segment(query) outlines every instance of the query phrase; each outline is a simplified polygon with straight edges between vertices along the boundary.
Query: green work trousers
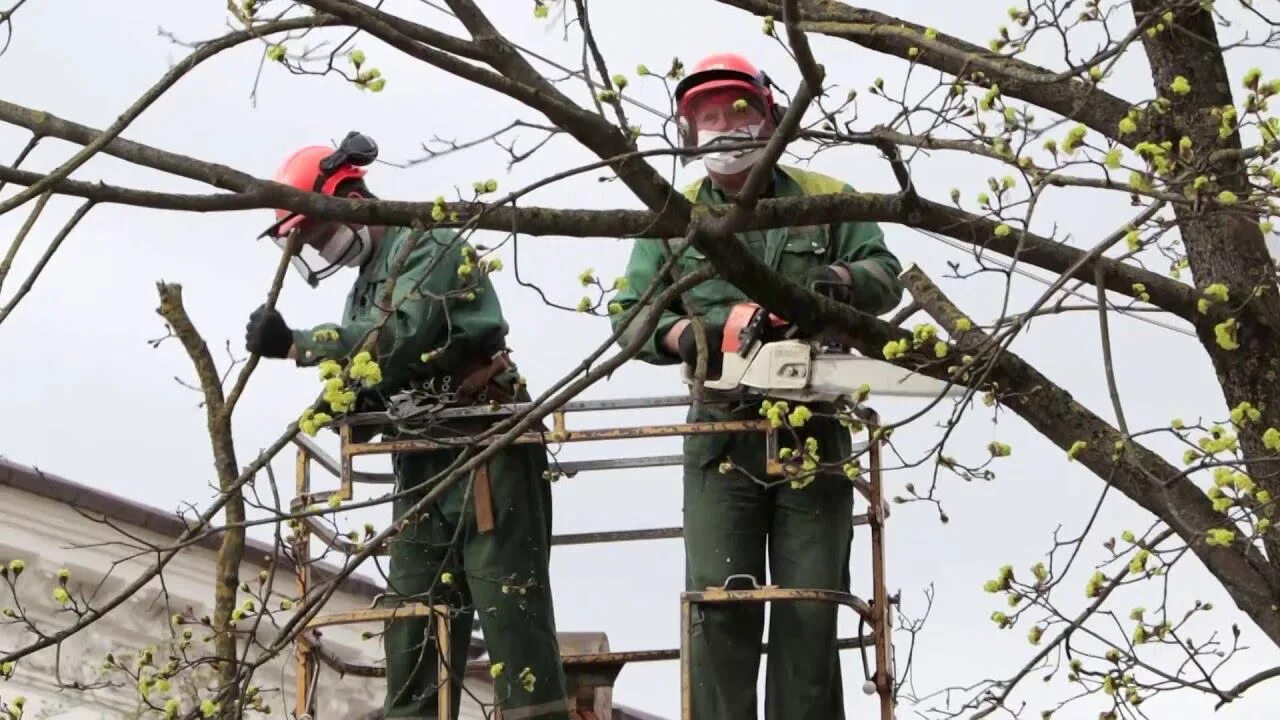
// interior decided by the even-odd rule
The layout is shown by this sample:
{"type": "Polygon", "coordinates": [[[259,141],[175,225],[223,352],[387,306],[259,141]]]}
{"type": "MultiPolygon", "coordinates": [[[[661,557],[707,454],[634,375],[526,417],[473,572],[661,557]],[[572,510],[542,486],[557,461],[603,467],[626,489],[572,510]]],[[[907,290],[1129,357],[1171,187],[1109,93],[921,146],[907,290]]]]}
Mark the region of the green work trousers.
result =
{"type": "MultiPolygon", "coordinates": [[[[389,594],[427,604],[444,603],[454,608],[449,635],[449,658],[452,718],[457,718],[473,623],[477,613],[492,664],[502,663],[502,672],[495,680],[495,702],[502,708],[504,720],[567,720],[566,684],[557,640],[548,571],[551,531],[551,488],[543,473],[547,465],[544,447],[525,443],[506,448],[488,461],[495,526],[490,532],[478,533],[473,496],[467,493],[469,482],[457,482],[390,542],[389,594]]],[[[384,638],[387,672],[386,718],[437,718],[438,653],[435,618],[398,619],[388,624],[384,638]]],[[[414,489],[447,467],[457,455],[453,450],[392,455],[398,489],[414,489]]],[[[399,518],[422,497],[422,489],[394,501],[395,516],[399,518]]]]}
{"type": "MultiPolygon", "coordinates": [[[[853,485],[840,474],[820,476],[801,489],[784,482],[767,487],[736,470],[721,474],[718,465],[726,457],[761,481],[765,479],[765,436],[759,432],[733,435],[688,436],[685,441],[684,488],[684,522],[687,588],[694,592],[724,585],[728,576],[746,574],[760,582],[786,587],[848,591],[853,501],[853,485]],[[766,579],[766,549],[769,569],[766,579]]],[[[765,703],[766,720],[841,720],[845,717],[837,643],[837,605],[812,601],[776,601],[771,603],[765,703]]],[[[754,720],[757,716],[757,684],[764,616],[763,603],[696,605],[692,620],[692,720],[754,720]]],[[[821,458],[833,460],[851,453],[851,435],[836,423],[814,420],[804,428],[819,440],[821,458]]]]}

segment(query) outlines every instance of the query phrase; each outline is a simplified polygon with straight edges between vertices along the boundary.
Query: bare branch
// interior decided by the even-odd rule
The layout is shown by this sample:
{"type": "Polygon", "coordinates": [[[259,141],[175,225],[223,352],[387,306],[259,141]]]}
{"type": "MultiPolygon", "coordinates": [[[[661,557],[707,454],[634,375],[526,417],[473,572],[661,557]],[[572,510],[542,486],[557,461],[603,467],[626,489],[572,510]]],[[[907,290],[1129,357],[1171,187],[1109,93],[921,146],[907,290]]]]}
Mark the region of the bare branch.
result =
{"type": "Polygon", "coordinates": [[[322,16],[311,17],[263,24],[249,31],[234,32],[204,45],[172,68],[123,113],[105,131],[61,165],[11,198],[0,202],[0,216],[8,212],[67,177],[127,128],[130,123],[188,73],[200,64],[225,50],[269,34],[302,28],[331,24],[332,20],[322,16]]]}
{"type": "Polygon", "coordinates": [[[2,289],[4,281],[21,246],[38,219],[51,195],[51,191],[46,191],[39,199],[33,207],[31,212],[12,242],[5,256],[0,262],[0,287],[2,289]]]}
{"type": "MultiPolygon", "coordinates": [[[[1130,104],[1082,80],[1063,78],[1058,74],[1017,59],[1001,56],[956,37],[939,33],[932,39],[926,36],[927,27],[878,12],[827,0],[802,0],[800,29],[845,39],[871,49],[923,64],[985,86],[998,84],[1003,94],[1022,99],[1077,121],[1110,137],[1118,135],[1116,126],[1129,110],[1130,104]],[[980,71],[984,77],[973,78],[974,71],[980,71]],[[918,55],[910,53],[916,47],[918,55]]],[[[763,16],[779,16],[781,9],[776,0],[717,0],[722,3],[763,16]]],[[[1115,138],[1125,144],[1137,144],[1132,135],[1115,138]]]]}

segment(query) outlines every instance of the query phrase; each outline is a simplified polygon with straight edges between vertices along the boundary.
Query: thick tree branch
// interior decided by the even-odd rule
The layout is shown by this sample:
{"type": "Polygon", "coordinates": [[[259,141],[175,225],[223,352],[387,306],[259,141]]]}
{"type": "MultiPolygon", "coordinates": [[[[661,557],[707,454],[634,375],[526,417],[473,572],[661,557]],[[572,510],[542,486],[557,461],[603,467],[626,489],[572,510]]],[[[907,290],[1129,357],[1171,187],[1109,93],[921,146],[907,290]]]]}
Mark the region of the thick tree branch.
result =
{"type": "Polygon", "coordinates": [[[246,42],[277,33],[332,24],[332,19],[320,15],[261,24],[249,30],[233,32],[203,45],[174,66],[123,113],[117,119],[110,127],[60,166],[46,175],[45,179],[28,187],[7,200],[0,201],[0,216],[24,203],[58,181],[66,178],[124,130],[128,125],[183,77],[201,63],[224,51],[246,42]]]}
{"type": "Polygon", "coordinates": [[[213,628],[215,632],[215,651],[222,690],[234,700],[238,672],[236,631],[231,616],[237,605],[236,595],[239,584],[239,571],[245,548],[245,503],[237,481],[239,476],[229,414],[225,410],[221,376],[206,344],[187,314],[183,304],[181,285],[157,283],[160,300],[158,312],[167,322],[186,350],[195,367],[205,401],[207,428],[212,446],[220,490],[228,499],[225,510],[226,530],[216,557],[215,574],[215,604],[213,616],[213,628]]]}
{"type": "MultiPolygon", "coordinates": [[[[1266,427],[1280,427],[1280,356],[1280,289],[1276,282],[1274,265],[1254,214],[1221,207],[1198,208],[1178,207],[1177,215],[1179,230],[1196,284],[1200,289],[1217,282],[1227,286],[1234,310],[1214,309],[1198,327],[1200,339],[1213,362],[1228,408],[1246,401],[1261,410],[1261,421],[1240,429],[1239,438],[1245,457],[1262,458],[1272,454],[1261,438],[1266,427]],[[1231,348],[1220,343],[1214,326],[1229,319],[1235,321],[1236,343],[1231,348]]],[[[1197,3],[1172,4],[1155,0],[1134,0],[1132,7],[1136,23],[1171,14],[1166,31],[1142,36],[1154,85],[1163,91],[1180,77],[1189,89],[1184,93],[1169,92],[1170,111],[1161,115],[1158,138],[1189,137],[1194,147],[1218,160],[1205,171],[1217,178],[1221,186],[1246,197],[1250,191],[1245,162],[1240,154],[1241,140],[1238,128],[1222,137],[1214,110],[1235,105],[1212,9],[1197,3]]],[[[1260,485],[1274,495],[1280,492],[1280,479],[1255,463],[1248,470],[1260,485]]],[[[1272,564],[1280,571],[1280,538],[1273,532],[1263,537],[1272,564]]]]}
{"type": "Polygon", "coordinates": [[[299,0],[305,4],[345,20],[410,56],[513,98],[540,112],[601,158],[621,158],[611,166],[620,179],[651,209],[667,220],[676,221],[686,218],[690,203],[671,188],[670,184],[644,161],[625,159],[633,148],[622,131],[598,116],[570,102],[558,91],[547,92],[545,78],[530,85],[517,79],[533,71],[511,45],[498,33],[477,8],[466,3],[458,4],[465,11],[459,16],[472,31],[482,33],[485,43],[494,47],[488,61],[500,72],[485,70],[461,61],[432,47],[430,37],[421,31],[421,26],[359,3],[336,0],[299,0]],[[514,73],[516,77],[508,77],[503,70],[514,73]]]}
{"type": "MultiPolygon", "coordinates": [[[[204,183],[223,190],[245,191],[261,181],[252,176],[224,165],[203,161],[122,138],[115,137],[101,147],[103,153],[135,164],[204,183]]],[[[0,121],[28,130],[37,136],[55,138],[85,146],[96,144],[103,135],[101,130],[63,119],[50,113],[22,106],[0,99],[0,121]]]]}
{"type": "MultiPolygon", "coordinates": [[[[996,235],[999,223],[941,204],[922,199],[908,207],[900,194],[844,193],[805,197],[760,200],[753,213],[741,219],[743,230],[850,221],[891,222],[939,233],[1056,273],[1066,272],[1083,255],[1083,251],[1030,233],[996,235]]],[[[356,200],[303,192],[287,186],[238,174],[219,176],[223,182],[246,189],[238,194],[192,195],[161,193],[69,180],[59,181],[54,187],[57,192],[103,202],[199,212],[282,208],[320,218],[340,219],[374,225],[411,225],[431,217],[432,203],[379,200],[356,200]]],[[[646,211],[494,207],[478,203],[450,203],[446,209],[459,213],[459,222],[485,229],[520,232],[529,235],[558,235],[576,237],[679,237],[688,226],[679,220],[646,211]]],[[[1106,266],[1107,290],[1136,298],[1135,284],[1145,285],[1150,302],[1184,319],[1194,321],[1196,295],[1191,289],[1167,277],[1130,264],[1103,258],[1085,263],[1071,276],[1092,283],[1096,263],[1106,266]]],[[[41,174],[0,167],[0,179],[22,184],[37,182],[41,174]]],[[[184,157],[187,175],[196,174],[199,161],[184,157]]],[[[709,209],[713,215],[728,209],[709,209]]]]}
{"type": "MultiPolygon", "coordinates": [[[[932,41],[925,37],[926,27],[885,14],[829,0],[800,0],[801,30],[845,39],[873,50],[913,61],[968,80],[975,70],[984,73],[980,85],[998,84],[1003,95],[1023,100],[1079,122],[1109,137],[1118,136],[1117,125],[1129,110],[1129,103],[1081,80],[1063,77],[1059,74],[1017,59],[995,55],[985,48],[939,32],[932,41]],[[913,59],[909,53],[912,48],[921,50],[913,59]]],[[[774,0],[717,0],[722,3],[762,16],[780,17],[782,6],[774,0]]],[[[1124,144],[1135,144],[1134,134],[1114,138],[1124,144]]]]}
{"type": "MultiPolygon", "coordinates": [[[[1066,452],[1079,440],[1088,444],[1075,458],[1100,478],[1109,478],[1112,486],[1168,524],[1230,593],[1240,608],[1247,613],[1272,640],[1280,643],[1280,615],[1273,610],[1280,595],[1280,575],[1270,569],[1257,550],[1246,543],[1236,543],[1228,547],[1216,547],[1205,543],[1206,531],[1230,522],[1212,507],[1211,501],[1191,480],[1157,454],[1117,430],[1015,354],[1007,351],[996,356],[990,377],[1010,398],[1005,404],[1045,437],[1066,452]],[[1148,472],[1160,478],[1162,482],[1151,482],[1148,472]]],[[[977,355],[992,339],[976,327],[961,333],[956,324],[964,315],[918,267],[910,267],[902,276],[914,299],[957,340],[961,352],[977,355]]]]}

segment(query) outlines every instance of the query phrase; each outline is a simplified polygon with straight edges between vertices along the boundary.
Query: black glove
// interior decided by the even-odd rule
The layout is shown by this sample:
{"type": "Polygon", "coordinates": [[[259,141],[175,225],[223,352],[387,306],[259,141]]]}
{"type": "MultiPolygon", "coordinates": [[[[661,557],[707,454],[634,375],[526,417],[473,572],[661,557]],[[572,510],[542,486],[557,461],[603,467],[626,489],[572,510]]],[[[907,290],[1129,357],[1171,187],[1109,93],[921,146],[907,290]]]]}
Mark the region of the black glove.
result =
{"type": "Polygon", "coordinates": [[[248,351],[270,358],[286,358],[293,344],[293,333],[280,314],[273,309],[268,310],[264,304],[251,313],[246,329],[245,341],[248,351]]]}
{"type": "Polygon", "coordinates": [[[826,296],[839,303],[850,304],[852,297],[852,288],[850,282],[846,281],[831,265],[812,267],[806,274],[806,286],[815,293],[826,296]]]}
{"type": "MultiPolygon", "coordinates": [[[[722,371],[722,364],[723,354],[721,350],[724,330],[723,325],[708,325],[704,324],[707,353],[706,379],[718,379],[722,371]]],[[[678,339],[678,349],[681,360],[692,368],[696,368],[698,353],[697,342],[694,328],[691,322],[682,332],[678,339]]]]}

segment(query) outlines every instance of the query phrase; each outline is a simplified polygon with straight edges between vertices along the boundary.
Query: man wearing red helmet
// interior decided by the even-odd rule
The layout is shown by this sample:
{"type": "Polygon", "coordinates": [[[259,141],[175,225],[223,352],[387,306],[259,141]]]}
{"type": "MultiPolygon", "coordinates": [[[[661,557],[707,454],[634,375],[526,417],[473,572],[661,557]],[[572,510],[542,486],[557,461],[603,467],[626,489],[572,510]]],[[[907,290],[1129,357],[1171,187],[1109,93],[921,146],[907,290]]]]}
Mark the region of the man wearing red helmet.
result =
{"type": "MultiPolygon", "coordinates": [[[[732,575],[750,575],[763,585],[766,579],[766,549],[770,583],[785,587],[848,590],[854,488],[842,474],[820,475],[804,487],[764,483],[766,448],[762,433],[691,435],[684,442],[684,528],[687,588],[694,591],[721,585],[732,575]],[[737,469],[721,474],[718,466],[728,458],[737,469]]],[[[707,175],[683,190],[691,203],[728,204],[742,188],[784,112],[774,100],[767,76],[738,54],[723,53],[703,58],[675,89],[684,146],[702,151],[737,144],[701,155],[707,175]]],[[[874,223],[850,222],[743,232],[736,236],[751,253],[791,280],[865,312],[886,313],[901,300],[900,263],[886,247],[881,230],[874,223]]],[[[844,717],[835,605],[789,602],[772,604],[764,715],[771,720],[837,720],[844,717]]],[[[692,650],[693,720],[749,720],[756,717],[756,683],[765,610],[761,604],[708,605],[695,620],[692,650]]],[[[663,309],[655,334],[645,339],[638,357],[652,364],[695,364],[698,351],[689,315],[700,315],[706,327],[709,378],[718,378],[722,364],[721,344],[730,307],[748,299],[736,286],[715,278],[688,291],[678,307],[663,309]]],[[[637,239],[627,267],[627,285],[614,298],[626,311],[651,284],[669,285],[659,271],[665,260],[663,240],[637,239]]],[[[764,196],[780,198],[853,191],[848,183],[794,167],[774,166],[764,196]]],[[[850,433],[815,405],[815,416],[798,431],[817,440],[821,457],[828,463],[853,454],[850,433]]],[[[690,421],[757,418],[758,407],[714,398],[689,411],[690,421]]],[[[683,276],[708,262],[695,248],[672,243],[679,256],[676,272],[683,276]]],[[[627,344],[635,338],[625,331],[619,343],[627,344]]]]}
{"type": "MultiPolygon", "coordinates": [[[[388,397],[409,387],[432,388],[450,405],[530,400],[504,345],[507,328],[497,296],[472,247],[452,229],[417,231],[404,227],[374,227],[314,219],[281,210],[266,233],[287,249],[293,232],[302,250],[290,260],[311,286],[346,266],[360,271],[347,298],[342,322],[292,330],[277,311],[257,308],[246,327],[246,348],[265,357],[294,359],[300,367],[327,361],[348,364],[363,349],[380,367],[348,407],[330,409],[341,411],[381,409],[388,397]]],[[[502,449],[467,482],[455,483],[390,541],[387,596],[393,600],[456,607],[449,638],[453,718],[458,715],[473,621],[477,610],[492,664],[506,671],[495,675],[495,700],[506,719],[567,720],[566,686],[556,635],[548,572],[551,531],[551,497],[545,447],[524,443],[502,449]]],[[[387,690],[383,711],[386,718],[437,718],[437,643],[434,618],[414,617],[391,621],[385,631],[387,690]]],[[[305,148],[286,159],[275,180],[305,191],[352,198],[373,198],[362,178],[378,151],[371,139],[351,132],[336,151],[319,145],[305,148]]],[[[459,457],[459,450],[393,454],[397,496],[393,503],[394,519],[399,522],[459,457]]],[[[483,429],[473,422],[460,432],[472,434],[483,429]]]]}

